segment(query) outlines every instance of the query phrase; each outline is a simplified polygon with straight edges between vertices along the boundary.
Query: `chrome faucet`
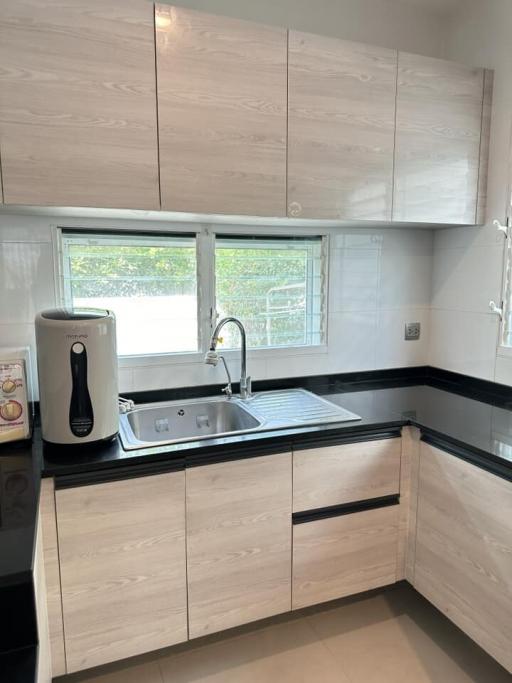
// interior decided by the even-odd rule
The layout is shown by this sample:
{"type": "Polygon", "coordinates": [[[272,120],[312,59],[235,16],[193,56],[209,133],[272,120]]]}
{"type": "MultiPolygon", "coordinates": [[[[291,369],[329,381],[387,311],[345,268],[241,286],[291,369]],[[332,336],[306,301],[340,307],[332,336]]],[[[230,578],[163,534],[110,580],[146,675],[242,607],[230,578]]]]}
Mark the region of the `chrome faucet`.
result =
{"type": "Polygon", "coordinates": [[[233,323],[238,327],[241,337],[241,366],[240,389],[240,398],[245,400],[251,397],[251,378],[247,376],[246,332],[242,323],[236,317],[228,317],[219,321],[212,335],[210,343],[210,349],[204,358],[207,364],[217,365],[219,359],[223,361],[228,377],[228,385],[224,390],[229,398],[231,395],[231,381],[227,367],[224,358],[216,353],[216,348],[220,339],[219,335],[222,328],[228,323],[233,323]]]}

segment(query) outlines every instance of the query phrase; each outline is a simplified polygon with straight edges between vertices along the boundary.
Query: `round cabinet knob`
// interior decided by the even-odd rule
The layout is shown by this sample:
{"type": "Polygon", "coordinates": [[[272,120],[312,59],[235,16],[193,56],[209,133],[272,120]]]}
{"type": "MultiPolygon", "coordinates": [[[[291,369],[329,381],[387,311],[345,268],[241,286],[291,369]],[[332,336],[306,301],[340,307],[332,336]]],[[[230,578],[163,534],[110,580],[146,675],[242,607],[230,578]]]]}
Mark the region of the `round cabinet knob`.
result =
{"type": "Polygon", "coordinates": [[[0,415],[4,420],[8,421],[12,421],[16,420],[20,418],[23,411],[22,405],[18,401],[11,400],[0,406],[0,415]]]}
{"type": "Polygon", "coordinates": [[[2,384],[2,391],[7,394],[9,394],[15,391],[16,387],[16,383],[11,379],[6,379],[2,384]]]}

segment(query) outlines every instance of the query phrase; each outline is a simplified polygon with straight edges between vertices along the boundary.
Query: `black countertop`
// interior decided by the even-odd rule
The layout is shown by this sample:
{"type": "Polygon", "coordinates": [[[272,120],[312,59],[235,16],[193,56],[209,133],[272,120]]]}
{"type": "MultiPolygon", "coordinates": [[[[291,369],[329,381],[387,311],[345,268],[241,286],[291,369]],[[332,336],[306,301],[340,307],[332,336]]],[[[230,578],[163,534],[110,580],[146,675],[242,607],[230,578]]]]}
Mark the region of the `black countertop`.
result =
{"type": "Polygon", "coordinates": [[[0,681],[18,682],[27,681],[33,683],[37,648],[37,632],[34,605],[33,568],[40,480],[41,476],[41,445],[21,442],[10,445],[6,444],[0,448],[0,654],[0,681]]]}
{"type": "MultiPolygon", "coordinates": [[[[35,429],[32,444],[0,445],[0,601],[2,605],[2,618],[0,622],[0,670],[4,663],[20,676],[11,680],[33,681],[36,643],[32,577],[40,477],[56,477],[56,486],[80,485],[113,478],[121,478],[187,467],[225,459],[236,459],[298,447],[307,447],[398,434],[401,427],[411,424],[420,428],[424,439],[512,482],[512,389],[430,368],[404,370],[260,383],[254,387],[256,391],[302,386],[360,415],[362,419],[357,422],[265,432],[129,451],[124,451],[118,439],[106,445],[83,450],[43,448],[39,430],[35,429]]],[[[136,401],[163,400],[217,393],[218,387],[200,388],[134,395],[136,401]]]]}
{"type": "Polygon", "coordinates": [[[115,475],[114,470],[120,467],[119,476],[137,475],[147,471],[160,471],[197,465],[220,459],[232,459],[268,450],[283,450],[292,446],[312,446],[337,439],[350,440],[358,435],[362,438],[411,424],[420,428],[425,435],[443,442],[446,446],[461,449],[480,466],[512,480],[512,410],[477,400],[438,386],[405,382],[405,386],[386,386],[386,381],[367,389],[368,383],[349,384],[336,380],[328,383],[309,386],[310,390],[359,415],[363,418],[356,422],[258,432],[235,436],[125,451],[118,439],[104,446],[78,452],[67,448],[44,448],[43,476],[55,476],[61,486],[98,481],[115,475]]]}

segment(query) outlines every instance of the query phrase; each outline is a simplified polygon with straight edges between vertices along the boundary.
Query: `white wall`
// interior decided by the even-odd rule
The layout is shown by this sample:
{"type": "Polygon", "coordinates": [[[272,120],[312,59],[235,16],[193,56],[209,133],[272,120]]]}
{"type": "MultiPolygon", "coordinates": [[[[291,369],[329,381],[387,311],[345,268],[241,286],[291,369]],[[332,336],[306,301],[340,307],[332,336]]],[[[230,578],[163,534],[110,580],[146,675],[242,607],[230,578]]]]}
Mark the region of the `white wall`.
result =
{"type": "Polygon", "coordinates": [[[495,74],[489,173],[487,222],[483,228],[460,228],[436,232],[434,242],[434,262],[432,304],[432,327],[430,361],[432,365],[512,385],[512,358],[496,357],[500,320],[487,308],[491,299],[500,301],[504,239],[491,224],[493,219],[504,221],[507,201],[509,147],[512,116],[512,1],[508,0],[465,0],[459,12],[454,15],[448,26],[447,56],[455,60],[494,69],[495,74]]]}
{"type": "MultiPolygon", "coordinates": [[[[254,379],[320,374],[424,364],[427,360],[433,236],[430,231],[389,229],[333,229],[330,233],[328,344],[323,351],[252,351],[249,356],[249,370],[254,379]],[[405,322],[422,322],[421,341],[405,342],[403,338],[405,322]]],[[[37,311],[57,304],[54,276],[54,254],[51,225],[105,228],[148,228],[148,221],[56,217],[1,214],[0,222],[0,347],[29,345],[34,349],[34,316],[37,311]]],[[[120,379],[122,391],[138,390],[224,382],[223,369],[172,357],[128,367],[121,360],[120,379]]],[[[239,376],[239,354],[233,351],[228,357],[234,378],[239,376]]],[[[169,229],[165,222],[151,223],[152,229],[169,229]]]]}
{"type": "MultiPolygon", "coordinates": [[[[175,4],[193,9],[306,31],[351,40],[433,56],[444,56],[447,34],[447,24],[443,11],[443,3],[437,0],[180,0],[176,2],[164,0],[167,4],[175,4]]],[[[449,0],[447,7],[451,7],[453,0],[449,0]]]]}

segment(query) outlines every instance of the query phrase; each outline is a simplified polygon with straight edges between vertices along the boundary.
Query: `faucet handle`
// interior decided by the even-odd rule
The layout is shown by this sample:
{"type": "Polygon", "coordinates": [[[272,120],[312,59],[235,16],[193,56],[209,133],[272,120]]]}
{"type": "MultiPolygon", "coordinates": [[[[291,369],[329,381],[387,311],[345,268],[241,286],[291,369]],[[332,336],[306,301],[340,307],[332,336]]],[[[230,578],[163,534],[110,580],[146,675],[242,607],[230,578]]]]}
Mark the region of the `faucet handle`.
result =
{"type": "Polygon", "coordinates": [[[231,383],[229,383],[229,384],[222,388],[222,392],[225,393],[227,398],[229,399],[231,398],[233,393],[231,383]]]}
{"type": "Polygon", "coordinates": [[[252,381],[250,376],[245,378],[243,381],[241,377],[240,386],[240,395],[243,400],[247,399],[251,397],[252,381]]]}

